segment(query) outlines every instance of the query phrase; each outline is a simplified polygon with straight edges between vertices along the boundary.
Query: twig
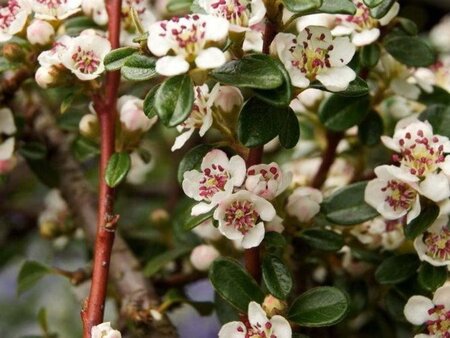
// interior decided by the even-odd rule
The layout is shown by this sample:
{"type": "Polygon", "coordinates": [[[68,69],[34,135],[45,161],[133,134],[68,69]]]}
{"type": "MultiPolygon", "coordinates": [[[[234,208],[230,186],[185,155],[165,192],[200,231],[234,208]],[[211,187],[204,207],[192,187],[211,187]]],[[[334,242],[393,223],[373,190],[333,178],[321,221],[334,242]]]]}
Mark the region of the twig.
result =
{"type": "Polygon", "coordinates": [[[311,186],[317,189],[320,189],[324,183],[328,175],[328,173],[336,158],[336,153],[337,147],[343,136],[342,133],[338,133],[327,131],[327,145],[322,157],[322,162],[314,178],[311,186]]]}

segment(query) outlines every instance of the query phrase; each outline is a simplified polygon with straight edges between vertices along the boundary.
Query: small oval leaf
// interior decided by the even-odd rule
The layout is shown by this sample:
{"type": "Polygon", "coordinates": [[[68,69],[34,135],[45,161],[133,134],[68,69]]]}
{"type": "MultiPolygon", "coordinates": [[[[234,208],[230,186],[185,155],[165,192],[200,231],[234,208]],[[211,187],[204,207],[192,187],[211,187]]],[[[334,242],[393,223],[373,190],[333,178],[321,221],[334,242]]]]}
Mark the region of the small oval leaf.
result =
{"type": "Polygon", "coordinates": [[[132,47],[124,47],[113,50],[105,56],[104,60],[104,64],[107,71],[112,71],[120,69],[131,55],[132,55],[138,51],[136,48],[132,47]]]}
{"type": "Polygon", "coordinates": [[[114,153],[110,158],[108,162],[105,174],[105,181],[109,187],[116,187],[126,176],[131,166],[131,162],[129,154],[124,152],[119,153],[114,153]]]}
{"type": "Polygon", "coordinates": [[[281,259],[273,255],[269,255],[263,260],[262,269],[262,274],[264,282],[268,289],[271,294],[277,298],[285,300],[291,291],[293,286],[292,277],[288,269],[281,259]]]}
{"type": "Polygon", "coordinates": [[[148,80],[157,76],[158,74],[155,69],[156,59],[140,54],[133,54],[126,59],[121,69],[121,73],[123,77],[129,80],[137,81],[141,81],[148,80]]]}
{"type": "Polygon", "coordinates": [[[380,264],[375,272],[375,278],[379,284],[397,284],[402,282],[414,275],[419,267],[420,263],[416,254],[405,254],[401,255],[392,256],[386,259],[380,264]]]}

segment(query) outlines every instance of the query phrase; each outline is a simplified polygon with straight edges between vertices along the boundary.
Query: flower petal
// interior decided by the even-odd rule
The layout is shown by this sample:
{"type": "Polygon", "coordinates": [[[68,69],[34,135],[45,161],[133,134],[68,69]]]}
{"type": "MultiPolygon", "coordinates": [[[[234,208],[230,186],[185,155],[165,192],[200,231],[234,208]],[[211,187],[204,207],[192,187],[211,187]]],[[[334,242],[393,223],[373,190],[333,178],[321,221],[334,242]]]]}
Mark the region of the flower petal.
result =
{"type": "Polygon", "coordinates": [[[421,325],[427,321],[430,317],[427,310],[434,308],[434,304],[430,299],[423,296],[412,296],[408,301],[404,309],[404,314],[407,320],[414,325],[421,325]]]}
{"type": "Polygon", "coordinates": [[[204,69],[210,69],[219,67],[223,65],[226,61],[225,55],[219,48],[215,47],[211,47],[206,49],[205,49],[200,52],[195,60],[197,67],[204,69]]]}
{"type": "Polygon", "coordinates": [[[190,66],[188,62],[181,56],[164,56],[156,61],[156,65],[155,69],[157,73],[166,76],[173,76],[185,73],[189,70],[190,66]]]}
{"type": "Polygon", "coordinates": [[[352,81],[356,78],[356,74],[350,67],[344,66],[345,67],[333,68],[329,68],[319,73],[316,78],[330,91],[342,91],[346,89],[351,81],[352,81]]]}

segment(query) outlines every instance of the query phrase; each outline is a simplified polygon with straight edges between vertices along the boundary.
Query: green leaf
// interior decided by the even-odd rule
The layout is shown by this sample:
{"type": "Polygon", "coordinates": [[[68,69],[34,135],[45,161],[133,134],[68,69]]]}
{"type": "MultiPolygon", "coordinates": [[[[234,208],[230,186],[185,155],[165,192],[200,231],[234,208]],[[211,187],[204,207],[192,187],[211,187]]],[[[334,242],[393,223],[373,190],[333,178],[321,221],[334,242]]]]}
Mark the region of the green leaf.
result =
{"type": "Polygon", "coordinates": [[[397,284],[402,282],[413,276],[416,272],[419,267],[420,263],[418,259],[417,254],[404,254],[392,256],[384,260],[378,267],[375,272],[375,278],[379,284],[397,284]]]}
{"type": "Polygon", "coordinates": [[[334,94],[327,99],[320,107],[318,112],[320,121],[325,125],[325,127],[333,131],[344,131],[355,125],[361,123],[369,112],[370,103],[369,100],[369,96],[365,96],[354,98],[345,97],[334,94]]]}
{"type": "Polygon", "coordinates": [[[371,7],[375,7],[382,3],[384,1],[382,0],[363,0],[366,6],[371,7]]]}
{"type": "Polygon", "coordinates": [[[65,96],[61,103],[60,108],[60,113],[63,114],[69,109],[74,101],[75,97],[75,93],[72,92],[65,96]]]}
{"type": "Polygon", "coordinates": [[[286,149],[290,149],[296,146],[299,140],[300,136],[300,127],[298,119],[293,110],[289,107],[284,119],[281,121],[281,125],[279,131],[279,140],[281,145],[286,149]]]}
{"type": "Polygon", "coordinates": [[[298,297],[294,302],[288,312],[288,319],[302,326],[309,327],[320,327],[333,325],[343,320],[349,308],[348,299],[345,293],[337,288],[325,286],[326,287],[317,287],[309,290],[298,297]]]}
{"type": "Polygon", "coordinates": [[[283,0],[283,3],[288,10],[295,13],[302,12],[308,12],[317,9],[322,5],[322,1],[320,0],[283,0]]]}
{"type": "Polygon", "coordinates": [[[283,84],[277,88],[273,89],[255,89],[254,92],[260,99],[272,105],[281,107],[289,105],[292,99],[292,89],[291,82],[289,74],[282,63],[278,60],[274,60],[275,63],[283,77],[283,84]]]}
{"type": "Polygon", "coordinates": [[[285,265],[281,259],[274,255],[270,255],[264,258],[262,266],[262,274],[264,282],[267,288],[271,294],[277,298],[285,300],[291,291],[293,286],[292,277],[288,269],[285,265]]]}
{"type": "Polygon", "coordinates": [[[417,67],[425,67],[435,63],[435,54],[431,47],[418,37],[404,36],[400,35],[390,34],[384,39],[383,43],[388,53],[400,62],[408,66],[417,67]]]}
{"type": "Polygon", "coordinates": [[[264,294],[257,283],[255,281],[241,266],[237,261],[229,258],[219,258],[214,261],[209,272],[209,277],[214,288],[219,295],[228,302],[243,313],[247,313],[248,305],[251,301],[262,303],[264,299],[264,294]]]}
{"type": "MultiPolygon", "coordinates": [[[[369,92],[369,88],[367,83],[361,78],[357,76],[353,81],[349,83],[349,85],[346,90],[338,92],[332,92],[333,94],[345,97],[355,97],[366,96],[369,92]]],[[[331,91],[327,89],[318,81],[313,81],[315,82],[311,83],[309,87],[326,91],[331,92],[331,91]]]]}
{"type": "Polygon", "coordinates": [[[280,121],[284,118],[287,113],[287,108],[282,108],[270,106],[269,104],[255,97],[253,97],[245,103],[239,115],[237,130],[239,141],[247,147],[254,147],[265,144],[277,136],[280,131],[280,121]]]}
{"type": "Polygon", "coordinates": [[[151,57],[146,56],[141,54],[131,54],[125,61],[121,69],[121,73],[123,77],[129,80],[137,81],[141,81],[148,80],[157,76],[158,74],[155,69],[156,59],[151,57]]]}
{"type": "Polygon", "coordinates": [[[47,150],[44,144],[37,142],[27,142],[29,143],[25,143],[22,147],[18,149],[18,151],[24,158],[34,160],[38,160],[45,159],[47,155],[47,150]]]}
{"type": "Polygon", "coordinates": [[[423,91],[419,97],[418,101],[426,105],[440,104],[445,105],[450,105],[450,94],[448,91],[441,87],[437,86],[433,86],[433,91],[430,93],[424,92],[423,91]]]}
{"type": "Polygon", "coordinates": [[[246,87],[258,89],[274,89],[283,85],[284,78],[283,74],[280,70],[277,62],[269,56],[264,54],[252,54],[237,60],[233,60],[214,70],[211,74],[211,76],[221,83],[230,84],[241,87],[246,87]]]}
{"type": "Polygon", "coordinates": [[[144,99],[143,105],[143,109],[145,114],[149,119],[157,115],[157,112],[155,106],[155,96],[157,91],[160,85],[156,85],[149,90],[144,99]]]}
{"type": "Polygon", "coordinates": [[[379,19],[385,16],[394,4],[395,2],[395,0],[383,0],[379,5],[373,8],[370,8],[370,12],[371,16],[377,19],[379,19]]]}
{"type": "Polygon", "coordinates": [[[192,0],[171,0],[167,3],[166,10],[170,13],[175,13],[184,12],[188,12],[192,4],[192,0]]]}
{"type": "Polygon", "coordinates": [[[373,67],[377,64],[381,54],[381,50],[378,44],[372,44],[364,46],[360,49],[359,57],[361,66],[364,67],[372,68],[373,67]]]}
{"type": "Polygon", "coordinates": [[[434,292],[437,288],[441,286],[446,282],[447,278],[448,271],[447,266],[434,266],[426,262],[422,262],[422,263],[419,269],[418,278],[420,285],[430,292],[434,292]]]}
{"type": "Polygon", "coordinates": [[[184,246],[179,246],[171,250],[165,252],[155,257],[148,261],[144,268],[143,272],[146,277],[150,277],[152,276],[169,263],[178,258],[188,253],[192,250],[192,247],[184,246]]]}
{"type": "Polygon", "coordinates": [[[211,218],[214,212],[214,208],[213,210],[203,214],[195,216],[190,215],[190,212],[187,216],[185,221],[184,228],[187,230],[191,230],[201,223],[211,218]]]}
{"type": "Polygon", "coordinates": [[[397,16],[397,21],[399,22],[402,29],[408,34],[412,36],[414,36],[418,34],[418,28],[414,21],[411,20],[406,18],[398,17],[397,16]]]}
{"type": "Polygon", "coordinates": [[[203,158],[208,152],[212,150],[212,147],[209,145],[201,144],[191,149],[186,153],[181,161],[180,161],[177,174],[178,182],[181,184],[183,180],[183,176],[185,172],[195,169],[199,169],[203,158]]]}
{"type": "Polygon", "coordinates": [[[163,124],[169,127],[174,127],[183,122],[191,113],[194,100],[194,92],[193,83],[191,79],[188,75],[184,74],[169,78],[161,84],[155,95],[154,103],[156,111],[163,124]]]}
{"type": "Polygon", "coordinates": [[[366,203],[365,204],[364,195],[367,182],[357,182],[340,189],[327,198],[322,204],[322,210],[328,220],[334,223],[342,225],[355,225],[371,219],[378,216],[378,212],[366,203]]]}
{"type": "Polygon", "coordinates": [[[299,237],[303,239],[307,244],[316,249],[327,251],[337,251],[341,249],[344,245],[344,241],[343,236],[331,230],[317,229],[306,229],[299,234],[299,237]]]}
{"type": "Polygon", "coordinates": [[[64,29],[65,34],[72,36],[75,36],[80,34],[83,30],[91,28],[98,29],[99,26],[90,18],[85,16],[79,16],[70,18],[64,20],[64,29]]]}
{"type": "Polygon", "coordinates": [[[114,153],[110,158],[108,162],[105,174],[105,180],[108,186],[113,188],[117,186],[126,176],[130,168],[131,164],[131,160],[129,154],[125,152],[119,153],[114,153]]]}
{"type": "Polygon", "coordinates": [[[221,324],[224,324],[233,321],[240,321],[240,318],[237,310],[221,297],[216,293],[214,293],[214,300],[216,313],[219,320],[221,324]]]}
{"type": "Polygon", "coordinates": [[[24,292],[28,290],[32,287],[42,278],[46,275],[52,273],[52,269],[47,266],[35,261],[26,261],[22,266],[18,276],[17,285],[17,292],[19,296],[24,292]]]}
{"type": "Polygon", "coordinates": [[[371,111],[362,122],[358,127],[358,136],[362,144],[369,146],[373,146],[380,143],[380,139],[383,134],[384,130],[383,120],[377,112],[371,111]]]}
{"type": "Polygon", "coordinates": [[[354,15],[356,12],[356,8],[352,1],[350,0],[323,0],[322,5],[318,10],[318,12],[322,13],[341,14],[347,14],[354,15]]]}
{"type": "Polygon", "coordinates": [[[384,300],[385,307],[387,311],[393,320],[397,321],[406,321],[406,320],[403,313],[404,308],[406,304],[406,300],[394,289],[392,289],[385,295],[384,300]]]}
{"type": "Polygon", "coordinates": [[[87,160],[87,159],[100,154],[100,152],[98,144],[91,140],[81,136],[78,136],[74,141],[71,148],[75,155],[78,160],[82,161],[87,160]]]}
{"type": "Polygon", "coordinates": [[[104,61],[105,69],[108,71],[114,71],[119,69],[122,68],[125,63],[130,57],[132,55],[138,51],[138,49],[133,47],[123,47],[111,51],[105,56],[104,61]]]}
{"type": "Polygon", "coordinates": [[[426,109],[419,117],[422,121],[426,120],[432,125],[434,134],[438,134],[443,136],[450,137],[450,107],[442,104],[433,104],[426,109]]]}
{"type": "Polygon", "coordinates": [[[266,250],[271,251],[277,251],[286,247],[287,243],[286,238],[282,235],[280,233],[271,231],[266,233],[264,239],[264,243],[266,250]]]}
{"type": "Polygon", "coordinates": [[[412,240],[424,232],[436,220],[439,215],[439,206],[433,203],[425,207],[421,212],[418,217],[417,217],[410,222],[405,225],[404,229],[405,237],[412,240]]]}

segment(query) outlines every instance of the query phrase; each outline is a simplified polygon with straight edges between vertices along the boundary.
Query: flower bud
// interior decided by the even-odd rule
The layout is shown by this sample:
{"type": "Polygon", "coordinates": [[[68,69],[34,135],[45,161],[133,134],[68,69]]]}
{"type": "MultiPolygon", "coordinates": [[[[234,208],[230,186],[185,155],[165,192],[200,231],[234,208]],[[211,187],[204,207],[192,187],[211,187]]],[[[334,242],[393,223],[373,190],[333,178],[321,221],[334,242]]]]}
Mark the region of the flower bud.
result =
{"type": "Polygon", "coordinates": [[[151,119],[147,118],[143,110],[143,100],[133,96],[129,95],[125,95],[118,99],[119,118],[127,130],[131,131],[135,131],[140,130],[144,132],[148,130],[156,123],[157,119],[156,117],[151,119]]]}
{"type": "Polygon", "coordinates": [[[14,43],[7,43],[3,45],[3,55],[8,61],[13,62],[18,62],[23,61],[25,57],[25,53],[23,48],[21,48],[18,44],[14,43]]]}
{"type": "Polygon", "coordinates": [[[27,27],[27,38],[30,43],[34,45],[38,44],[41,45],[46,45],[50,43],[52,39],[55,34],[55,31],[52,25],[46,21],[40,20],[35,20],[27,27]]]}
{"type": "Polygon", "coordinates": [[[286,309],[287,305],[286,303],[279,299],[269,294],[270,295],[266,296],[262,305],[263,308],[267,315],[270,317],[277,315],[283,314],[286,309]]]}
{"type": "Polygon", "coordinates": [[[53,67],[43,67],[43,66],[38,68],[35,74],[35,79],[37,83],[41,88],[45,89],[55,84],[56,82],[56,76],[57,72],[55,68],[53,67]]]}
{"type": "Polygon", "coordinates": [[[92,327],[91,333],[91,337],[94,338],[120,338],[122,337],[120,332],[111,328],[110,322],[105,322],[98,325],[92,327]]]}
{"type": "Polygon", "coordinates": [[[153,223],[160,224],[166,223],[169,220],[170,216],[168,212],[164,209],[160,208],[155,210],[151,213],[150,218],[153,223]]]}
{"type": "Polygon", "coordinates": [[[231,86],[220,86],[218,90],[218,95],[214,103],[217,107],[221,109],[223,112],[228,113],[232,112],[233,110],[237,108],[239,109],[243,103],[243,97],[239,89],[235,87],[231,86]]]}
{"type": "Polygon", "coordinates": [[[192,252],[190,258],[191,263],[197,270],[204,271],[208,270],[210,266],[215,259],[220,256],[219,252],[211,245],[200,245],[195,247],[192,252]]]}
{"type": "Polygon", "coordinates": [[[307,187],[301,187],[296,189],[295,189],[291,196],[289,196],[288,201],[286,208],[288,214],[297,218],[301,222],[309,222],[320,210],[320,204],[323,200],[322,193],[318,190],[313,188],[307,187]]]}
{"type": "Polygon", "coordinates": [[[84,137],[91,138],[95,138],[99,133],[99,126],[97,117],[93,114],[85,114],[81,119],[79,123],[79,128],[80,132],[84,137]]]}

